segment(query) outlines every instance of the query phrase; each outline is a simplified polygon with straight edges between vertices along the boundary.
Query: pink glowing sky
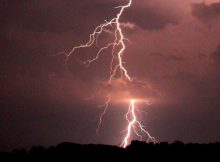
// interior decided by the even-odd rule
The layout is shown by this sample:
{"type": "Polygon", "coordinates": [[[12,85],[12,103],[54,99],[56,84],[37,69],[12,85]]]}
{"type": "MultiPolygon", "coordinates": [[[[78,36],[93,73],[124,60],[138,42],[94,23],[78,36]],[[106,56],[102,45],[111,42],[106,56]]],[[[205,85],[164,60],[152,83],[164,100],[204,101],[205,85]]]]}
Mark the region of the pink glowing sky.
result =
{"type": "MultiPolygon", "coordinates": [[[[109,51],[104,52],[99,63],[92,64],[90,68],[83,67],[78,60],[83,60],[95,54],[95,48],[79,51],[69,59],[68,68],[64,65],[64,56],[50,56],[64,50],[68,51],[74,46],[86,41],[90,32],[105,19],[109,19],[117,13],[115,6],[126,3],[126,0],[76,0],[72,1],[64,0],[56,0],[52,2],[48,0],[10,2],[6,0],[0,3],[1,25],[0,30],[1,40],[0,71],[1,76],[0,83],[0,121],[1,125],[0,136],[1,149],[9,149],[15,147],[25,147],[37,144],[47,145],[65,141],[72,141],[82,143],[97,143],[118,144],[123,136],[120,132],[125,126],[124,114],[128,105],[123,102],[113,102],[110,106],[109,112],[104,121],[100,134],[100,138],[96,137],[95,129],[100,111],[96,106],[103,103],[106,95],[111,91],[114,95],[114,100],[121,100],[132,97],[142,98],[150,100],[152,104],[148,106],[140,105],[144,112],[141,116],[142,123],[146,124],[151,133],[160,141],[168,141],[181,140],[185,142],[211,142],[220,140],[220,128],[219,124],[220,106],[220,88],[219,84],[220,76],[220,1],[216,0],[182,0],[134,0],[133,6],[125,12],[122,18],[124,33],[131,42],[126,44],[127,48],[124,57],[125,65],[133,79],[132,85],[116,79],[111,86],[106,87],[105,82],[108,77],[109,63],[109,51]]],[[[107,42],[113,37],[107,32],[100,40],[101,44],[107,42]]]]}

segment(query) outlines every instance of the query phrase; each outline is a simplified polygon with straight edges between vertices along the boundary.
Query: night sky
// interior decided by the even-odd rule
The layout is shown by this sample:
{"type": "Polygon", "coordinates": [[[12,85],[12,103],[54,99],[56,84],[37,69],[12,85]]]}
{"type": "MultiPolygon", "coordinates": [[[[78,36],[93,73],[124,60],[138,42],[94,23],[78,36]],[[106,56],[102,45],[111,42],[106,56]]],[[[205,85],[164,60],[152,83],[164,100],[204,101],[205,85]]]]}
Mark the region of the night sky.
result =
{"type": "MultiPolygon", "coordinates": [[[[122,130],[126,127],[126,120],[124,116],[129,104],[122,99],[137,98],[143,98],[150,101],[150,105],[140,104],[141,112],[140,119],[150,133],[159,141],[165,141],[172,142],[178,140],[185,142],[195,142],[204,143],[220,141],[220,28],[220,0],[214,0],[150,0],[134,0],[132,7],[126,10],[121,19],[124,33],[131,43],[126,42],[127,48],[123,58],[124,64],[133,80],[131,85],[117,79],[108,87],[105,83],[109,76],[110,50],[105,51],[98,62],[94,63],[88,68],[82,65],[79,60],[83,60],[95,55],[97,48],[79,50],[69,58],[66,66],[64,55],[55,55],[63,51],[70,51],[72,47],[88,41],[88,36],[96,26],[115,16],[119,10],[114,7],[127,3],[127,0],[23,0],[16,1],[1,0],[0,5],[0,44],[1,48],[0,61],[0,150],[9,150],[15,148],[29,147],[33,145],[41,145],[46,146],[53,145],[66,141],[80,143],[87,143],[120,144],[125,134],[122,130]],[[113,93],[113,98],[100,130],[99,137],[95,132],[101,110],[97,106],[104,103],[109,92],[113,93]]],[[[99,44],[102,45],[113,39],[112,33],[106,32],[99,39],[99,44]]]]}

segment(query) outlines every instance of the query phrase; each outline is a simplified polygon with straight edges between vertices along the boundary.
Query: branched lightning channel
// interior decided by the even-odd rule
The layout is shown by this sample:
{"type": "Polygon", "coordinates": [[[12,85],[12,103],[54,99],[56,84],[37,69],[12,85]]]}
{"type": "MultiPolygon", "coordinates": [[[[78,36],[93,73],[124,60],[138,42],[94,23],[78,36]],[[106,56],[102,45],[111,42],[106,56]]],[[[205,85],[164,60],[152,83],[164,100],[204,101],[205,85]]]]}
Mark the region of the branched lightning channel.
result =
{"type": "Polygon", "coordinates": [[[99,132],[99,130],[103,120],[104,115],[105,115],[111,101],[111,96],[108,96],[108,98],[105,103],[104,105],[100,105],[97,107],[104,107],[104,108],[99,118],[99,122],[96,130],[97,135],[99,132]]]}
{"type": "Polygon", "coordinates": [[[106,21],[102,24],[96,27],[92,34],[90,34],[88,42],[85,43],[78,46],[73,47],[71,51],[69,53],[65,53],[66,57],[65,63],[66,62],[67,63],[70,56],[77,50],[84,48],[89,48],[96,44],[100,35],[105,32],[105,29],[110,26],[114,28],[113,32],[115,37],[114,41],[101,48],[100,48],[95,57],[89,59],[85,61],[83,61],[84,65],[88,67],[90,64],[96,61],[100,58],[101,53],[105,50],[112,48],[112,59],[110,67],[110,71],[109,84],[115,77],[117,72],[119,71],[122,79],[125,78],[130,81],[132,80],[123,64],[125,63],[122,61],[124,52],[125,52],[126,47],[125,42],[127,40],[124,35],[122,31],[121,25],[119,21],[125,9],[130,7],[132,3],[132,0],[128,0],[130,1],[126,5],[117,7],[115,8],[120,8],[120,10],[116,17],[112,18],[110,21],[106,21]],[[117,64],[115,66],[114,63],[116,60],[117,64]]]}
{"type": "MultiPolygon", "coordinates": [[[[84,61],[83,60],[83,64],[87,67],[88,67],[94,62],[99,60],[100,56],[103,52],[104,51],[111,48],[111,53],[112,57],[110,65],[110,70],[108,84],[112,84],[112,80],[117,79],[119,73],[121,79],[125,79],[130,82],[132,81],[130,75],[129,75],[127,70],[124,65],[123,59],[123,55],[126,49],[125,41],[129,40],[124,36],[122,29],[121,22],[120,24],[120,19],[122,15],[127,8],[131,7],[133,0],[128,0],[128,4],[120,6],[116,7],[116,8],[120,9],[116,16],[109,21],[105,21],[105,22],[97,26],[94,30],[89,36],[89,40],[85,43],[83,45],[83,43],[78,46],[73,47],[70,52],[66,53],[67,52],[62,52],[62,54],[64,53],[66,57],[65,61],[66,65],[68,61],[70,56],[74,54],[76,51],[84,48],[88,48],[92,47],[97,44],[99,36],[105,32],[110,27],[113,29],[112,33],[114,33],[114,40],[106,45],[100,48],[99,49],[95,56],[84,61]]],[[[131,135],[132,129],[136,135],[142,140],[142,136],[143,132],[147,136],[148,140],[146,141],[151,142],[156,142],[155,138],[150,135],[143,127],[141,123],[137,120],[137,117],[135,113],[136,112],[135,101],[133,98],[130,102],[129,108],[127,113],[126,116],[128,123],[127,130],[126,128],[127,133],[121,145],[122,147],[126,147],[131,137],[131,135]]],[[[111,99],[109,96],[104,105],[98,106],[100,107],[104,107],[103,111],[100,116],[98,125],[96,130],[97,134],[99,130],[103,120],[103,118],[109,106],[111,99]]]]}
{"type": "Polygon", "coordinates": [[[156,139],[152,136],[151,136],[149,132],[144,129],[142,125],[138,120],[135,111],[136,113],[136,108],[135,104],[136,102],[133,98],[130,102],[129,108],[127,114],[126,113],[126,118],[128,122],[128,125],[126,130],[127,132],[126,136],[125,136],[123,141],[121,145],[121,146],[125,148],[127,146],[131,136],[132,130],[133,128],[134,133],[142,140],[143,137],[142,137],[141,133],[147,135],[147,142],[151,142],[155,143],[157,142],[156,139]],[[138,129],[137,131],[138,128],[140,133],[138,133],[138,129]]]}

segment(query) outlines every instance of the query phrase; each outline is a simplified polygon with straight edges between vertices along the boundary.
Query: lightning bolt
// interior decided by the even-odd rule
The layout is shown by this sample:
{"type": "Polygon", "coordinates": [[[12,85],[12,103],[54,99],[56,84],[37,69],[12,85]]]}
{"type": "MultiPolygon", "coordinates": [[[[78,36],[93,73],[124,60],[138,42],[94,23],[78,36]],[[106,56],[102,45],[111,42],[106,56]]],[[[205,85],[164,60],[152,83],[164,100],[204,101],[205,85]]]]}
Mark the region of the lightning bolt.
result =
{"type": "Polygon", "coordinates": [[[136,108],[135,103],[136,103],[135,99],[131,99],[128,111],[126,115],[126,118],[128,122],[128,125],[126,130],[127,132],[126,136],[125,136],[123,141],[121,145],[121,146],[125,148],[128,144],[129,140],[131,136],[132,130],[132,128],[134,132],[140,139],[141,141],[143,138],[141,134],[142,133],[146,135],[147,135],[147,142],[150,142],[157,143],[156,139],[152,136],[151,136],[149,132],[144,129],[142,124],[138,121],[136,113],[136,108]],[[139,131],[137,130],[138,128],[139,130],[139,131]]]}
{"type": "MultiPolygon", "coordinates": [[[[129,41],[128,40],[124,35],[120,21],[120,19],[124,12],[127,8],[131,7],[133,0],[128,0],[128,3],[124,5],[116,7],[119,11],[115,17],[110,20],[103,23],[97,26],[89,36],[89,40],[86,42],[72,48],[68,53],[64,52],[61,54],[65,54],[66,58],[65,61],[66,65],[68,61],[70,56],[72,55],[78,50],[85,48],[89,48],[94,46],[97,45],[98,40],[99,36],[105,32],[107,32],[106,31],[108,27],[112,27],[112,32],[114,35],[114,40],[106,45],[100,48],[99,49],[95,56],[86,60],[81,62],[87,67],[89,67],[93,62],[98,61],[100,57],[103,52],[104,51],[110,48],[111,48],[111,53],[112,57],[110,65],[110,70],[108,84],[112,84],[112,80],[117,79],[118,74],[119,74],[119,78],[123,80],[127,80],[128,82],[132,82],[132,80],[127,70],[124,65],[123,59],[123,55],[126,49],[126,45],[125,41],[129,41]]],[[[145,133],[147,136],[149,141],[154,142],[156,142],[155,138],[150,135],[143,127],[139,121],[137,119],[135,112],[136,110],[135,105],[135,101],[136,100],[132,99],[127,113],[126,116],[127,122],[128,120],[127,132],[126,136],[125,136],[121,146],[125,148],[128,144],[128,142],[131,137],[131,133],[132,129],[133,129],[136,135],[140,137],[141,141],[142,139],[141,133],[145,133]],[[140,131],[136,130],[139,128],[140,131]]],[[[104,105],[100,105],[99,107],[104,107],[103,111],[100,116],[98,124],[96,131],[98,133],[103,120],[104,115],[105,115],[111,101],[111,96],[110,98],[109,96],[104,105]]]]}
{"type": "Polygon", "coordinates": [[[105,115],[108,108],[111,100],[111,96],[108,96],[108,98],[105,103],[104,105],[100,105],[97,107],[104,107],[104,108],[99,118],[99,122],[96,130],[97,135],[99,132],[99,130],[103,120],[104,115],[105,115]]]}
{"type": "Polygon", "coordinates": [[[100,48],[95,57],[91,58],[87,60],[83,61],[83,64],[88,67],[90,64],[98,60],[99,60],[100,56],[102,52],[110,48],[112,49],[112,58],[110,70],[109,85],[114,78],[115,78],[117,72],[119,70],[121,79],[125,78],[131,82],[131,78],[128,73],[125,67],[124,68],[123,55],[124,53],[126,48],[125,41],[126,39],[122,31],[121,25],[119,21],[125,9],[130,7],[132,3],[132,0],[128,0],[130,1],[125,5],[116,7],[116,8],[120,8],[120,10],[116,17],[112,18],[111,20],[99,25],[94,29],[93,33],[90,34],[89,39],[87,42],[78,46],[73,47],[71,51],[67,53],[63,52],[66,56],[65,62],[67,63],[69,59],[70,56],[77,50],[84,48],[89,48],[97,44],[99,36],[103,33],[104,33],[106,28],[109,27],[115,27],[113,32],[115,37],[114,41],[113,41],[105,46],[100,48]],[[115,66],[113,65],[116,60],[117,64],[115,66]]]}

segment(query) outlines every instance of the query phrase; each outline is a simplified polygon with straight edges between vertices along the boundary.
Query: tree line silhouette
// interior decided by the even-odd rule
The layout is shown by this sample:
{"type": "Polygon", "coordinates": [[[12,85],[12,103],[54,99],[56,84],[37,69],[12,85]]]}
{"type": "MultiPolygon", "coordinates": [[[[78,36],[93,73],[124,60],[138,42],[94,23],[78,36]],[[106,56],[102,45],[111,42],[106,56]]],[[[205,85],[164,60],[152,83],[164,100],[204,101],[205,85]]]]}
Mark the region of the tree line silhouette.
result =
{"type": "Polygon", "coordinates": [[[220,158],[220,143],[200,144],[192,144],[194,143],[187,144],[177,141],[171,144],[166,143],[168,142],[163,142],[155,144],[151,143],[147,143],[138,141],[134,141],[125,149],[120,147],[107,145],[93,144],[84,145],[66,142],[59,144],[56,146],[52,146],[45,148],[42,146],[34,146],[28,151],[24,149],[16,149],[11,152],[0,152],[0,161],[35,161],[81,161],[85,160],[94,161],[111,161],[115,160],[120,161],[137,161],[141,160],[145,161],[158,160],[169,160],[180,161],[193,160],[193,159],[197,161],[206,159],[210,161],[214,160],[219,162],[220,158]]]}

